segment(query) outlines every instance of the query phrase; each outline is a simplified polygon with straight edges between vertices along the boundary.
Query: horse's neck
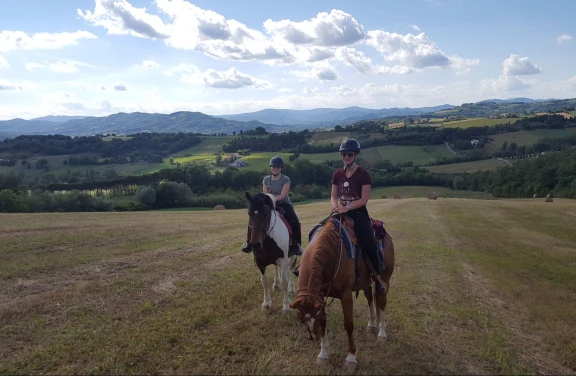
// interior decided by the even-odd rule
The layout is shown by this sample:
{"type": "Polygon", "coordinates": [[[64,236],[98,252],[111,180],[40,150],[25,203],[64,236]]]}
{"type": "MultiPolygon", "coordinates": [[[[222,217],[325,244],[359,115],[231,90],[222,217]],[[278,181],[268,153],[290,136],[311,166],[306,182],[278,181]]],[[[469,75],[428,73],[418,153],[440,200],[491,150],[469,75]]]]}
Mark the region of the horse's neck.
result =
{"type": "MultiPolygon", "coordinates": [[[[337,247],[343,247],[342,240],[338,234],[337,243],[336,247],[328,246],[328,242],[319,242],[320,244],[314,248],[315,252],[312,254],[310,270],[308,281],[304,285],[306,290],[312,294],[319,294],[323,287],[330,285],[335,276],[334,276],[337,266],[341,261],[336,258],[342,257],[341,248],[339,252],[337,247]],[[333,253],[335,249],[337,253],[336,257],[333,253]]],[[[324,229],[324,231],[335,231],[332,229],[324,229]]],[[[319,238],[321,234],[317,234],[316,238],[319,238]]]]}
{"type": "Polygon", "coordinates": [[[268,230],[268,236],[274,240],[278,246],[282,249],[282,245],[284,244],[288,247],[289,238],[288,231],[278,212],[276,210],[272,210],[271,215],[270,222],[268,230]]]}

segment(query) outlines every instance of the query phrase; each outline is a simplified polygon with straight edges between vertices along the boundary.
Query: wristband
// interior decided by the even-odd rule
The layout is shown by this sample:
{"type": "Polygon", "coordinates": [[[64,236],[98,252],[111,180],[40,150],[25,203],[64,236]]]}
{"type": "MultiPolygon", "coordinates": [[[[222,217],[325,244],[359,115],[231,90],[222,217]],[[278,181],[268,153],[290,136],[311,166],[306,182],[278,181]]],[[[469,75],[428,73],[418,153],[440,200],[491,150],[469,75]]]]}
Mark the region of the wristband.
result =
{"type": "Polygon", "coordinates": [[[346,205],[346,206],[350,212],[352,210],[349,204],[346,205]]]}

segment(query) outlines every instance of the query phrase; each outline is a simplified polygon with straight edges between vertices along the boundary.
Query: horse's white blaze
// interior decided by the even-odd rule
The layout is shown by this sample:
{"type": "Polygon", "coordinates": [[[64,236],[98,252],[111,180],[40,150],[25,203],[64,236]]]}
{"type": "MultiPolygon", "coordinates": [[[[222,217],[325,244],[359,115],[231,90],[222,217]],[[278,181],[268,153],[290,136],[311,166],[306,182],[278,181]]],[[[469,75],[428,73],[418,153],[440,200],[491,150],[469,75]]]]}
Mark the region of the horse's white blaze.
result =
{"type": "Polygon", "coordinates": [[[376,313],[374,304],[371,304],[368,306],[369,316],[368,328],[376,328],[377,326],[375,321],[376,319],[376,313]]]}
{"type": "Polygon", "coordinates": [[[378,336],[379,337],[383,338],[387,338],[386,329],[385,314],[383,310],[380,315],[379,331],[378,336]]]}
{"type": "Polygon", "coordinates": [[[321,350],[318,356],[316,356],[320,359],[327,360],[328,358],[329,344],[328,339],[326,335],[325,335],[320,339],[321,350]]]}

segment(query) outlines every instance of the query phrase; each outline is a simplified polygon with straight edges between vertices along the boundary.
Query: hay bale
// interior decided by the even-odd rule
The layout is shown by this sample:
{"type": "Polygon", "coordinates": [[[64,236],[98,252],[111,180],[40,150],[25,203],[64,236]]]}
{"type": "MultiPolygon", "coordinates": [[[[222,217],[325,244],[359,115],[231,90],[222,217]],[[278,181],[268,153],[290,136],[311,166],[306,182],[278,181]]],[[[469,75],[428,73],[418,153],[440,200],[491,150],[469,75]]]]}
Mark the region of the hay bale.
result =
{"type": "Polygon", "coordinates": [[[430,200],[435,200],[440,196],[435,192],[430,192],[427,194],[427,198],[430,200]]]}
{"type": "Polygon", "coordinates": [[[401,199],[401,196],[399,194],[395,194],[394,197],[394,199],[401,199]]]}
{"type": "Polygon", "coordinates": [[[214,210],[225,210],[225,207],[222,205],[216,205],[214,208],[214,210]]]}
{"type": "Polygon", "coordinates": [[[545,202],[553,202],[553,199],[550,197],[546,197],[545,200],[545,202]]]}

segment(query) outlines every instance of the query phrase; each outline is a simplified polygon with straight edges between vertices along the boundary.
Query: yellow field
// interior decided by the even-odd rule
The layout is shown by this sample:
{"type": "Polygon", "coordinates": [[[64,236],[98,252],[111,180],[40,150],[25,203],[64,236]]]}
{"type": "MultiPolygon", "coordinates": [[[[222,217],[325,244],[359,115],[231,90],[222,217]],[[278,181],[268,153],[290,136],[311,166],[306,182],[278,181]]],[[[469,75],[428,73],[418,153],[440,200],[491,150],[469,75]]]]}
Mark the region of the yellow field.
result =
{"type": "Polygon", "coordinates": [[[456,128],[456,127],[460,128],[477,127],[487,126],[491,126],[499,124],[512,124],[521,119],[522,118],[504,118],[500,119],[484,118],[473,118],[471,119],[461,120],[457,121],[445,122],[442,123],[444,127],[456,128]]]}

